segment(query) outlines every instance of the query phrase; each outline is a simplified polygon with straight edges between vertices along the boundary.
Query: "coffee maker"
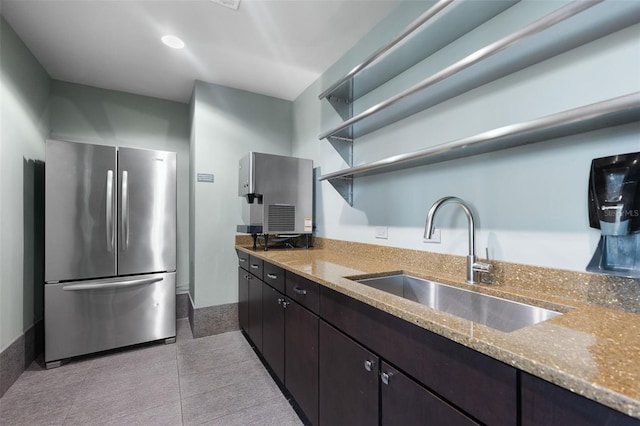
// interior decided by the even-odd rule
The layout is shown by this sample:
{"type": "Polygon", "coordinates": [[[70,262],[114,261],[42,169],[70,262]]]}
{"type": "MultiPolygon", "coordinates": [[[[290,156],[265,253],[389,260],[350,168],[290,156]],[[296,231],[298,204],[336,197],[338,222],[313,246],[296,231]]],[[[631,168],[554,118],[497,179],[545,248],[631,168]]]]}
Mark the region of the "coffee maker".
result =
{"type": "Polygon", "coordinates": [[[599,158],[592,160],[589,182],[589,218],[591,228],[601,229],[601,237],[593,257],[587,267],[587,271],[632,278],[640,278],[640,152],[599,158]]]}

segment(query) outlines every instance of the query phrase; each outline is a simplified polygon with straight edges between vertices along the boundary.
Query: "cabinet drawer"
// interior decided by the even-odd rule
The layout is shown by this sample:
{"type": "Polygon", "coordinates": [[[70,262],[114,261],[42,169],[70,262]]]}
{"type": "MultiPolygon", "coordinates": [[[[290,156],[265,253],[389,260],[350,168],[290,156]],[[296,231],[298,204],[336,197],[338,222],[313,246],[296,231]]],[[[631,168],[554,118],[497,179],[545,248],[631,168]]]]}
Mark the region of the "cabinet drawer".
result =
{"type": "Polygon", "coordinates": [[[322,286],[320,290],[321,317],[385,359],[398,366],[415,379],[432,391],[484,423],[494,425],[512,425],[517,423],[517,370],[492,358],[363,303],[322,286]]]}
{"type": "Polygon", "coordinates": [[[249,256],[249,262],[248,271],[253,275],[262,280],[263,278],[264,261],[263,260],[253,256],[249,256]]]}
{"type": "Polygon", "coordinates": [[[249,254],[245,252],[239,250],[235,250],[237,251],[238,259],[238,265],[242,268],[246,270],[250,269],[249,268],[249,254]]]}
{"type": "Polygon", "coordinates": [[[285,273],[283,269],[268,262],[264,262],[263,276],[264,282],[282,293],[285,293],[285,273]]]}
{"type": "Polygon", "coordinates": [[[319,313],[319,285],[316,283],[293,273],[287,272],[286,277],[286,295],[312,311],[315,313],[319,313]]]}

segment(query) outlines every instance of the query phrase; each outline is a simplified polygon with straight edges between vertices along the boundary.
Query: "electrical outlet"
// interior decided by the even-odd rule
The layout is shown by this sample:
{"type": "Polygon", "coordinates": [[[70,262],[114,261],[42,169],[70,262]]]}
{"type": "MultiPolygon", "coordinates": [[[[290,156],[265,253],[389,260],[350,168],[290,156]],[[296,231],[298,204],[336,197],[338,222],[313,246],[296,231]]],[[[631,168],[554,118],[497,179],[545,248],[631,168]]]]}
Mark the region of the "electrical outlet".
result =
{"type": "Polygon", "coordinates": [[[382,239],[388,239],[388,227],[385,226],[375,227],[375,238],[382,239]]]}
{"type": "Polygon", "coordinates": [[[423,241],[426,243],[441,243],[441,230],[439,229],[434,229],[433,233],[432,234],[432,238],[430,239],[424,239],[423,241]]]}

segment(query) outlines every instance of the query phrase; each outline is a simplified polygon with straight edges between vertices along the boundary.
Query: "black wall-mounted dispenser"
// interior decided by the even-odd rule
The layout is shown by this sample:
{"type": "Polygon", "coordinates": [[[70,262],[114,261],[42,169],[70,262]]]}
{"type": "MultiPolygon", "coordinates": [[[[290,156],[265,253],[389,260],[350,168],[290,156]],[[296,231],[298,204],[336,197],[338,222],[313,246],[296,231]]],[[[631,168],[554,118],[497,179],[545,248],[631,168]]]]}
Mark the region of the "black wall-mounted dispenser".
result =
{"type": "Polygon", "coordinates": [[[587,271],[640,279],[640,152],[593,159],[591,165],[589,184],[589,218],[591,228],[601,229],[601,237],[593,257],[587,267],[587,271]]]}

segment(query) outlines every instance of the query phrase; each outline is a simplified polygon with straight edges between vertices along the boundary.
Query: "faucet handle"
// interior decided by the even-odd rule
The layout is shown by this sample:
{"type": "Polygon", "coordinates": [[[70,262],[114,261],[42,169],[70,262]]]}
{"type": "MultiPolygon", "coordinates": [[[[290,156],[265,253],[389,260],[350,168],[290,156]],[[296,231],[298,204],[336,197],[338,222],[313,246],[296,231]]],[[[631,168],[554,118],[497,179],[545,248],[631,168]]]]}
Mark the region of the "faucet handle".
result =
{"type": "Polygon", "coordinates": [[[472,264],[472,269],[474,273],[480,277],[479,281],[482,283],[492,284],[493,280],[493,277],[491,273],[493,270],[493,265],[489,261],[489,253],[488,248],[485,248],[486,256],[486,262],[477,262],[477,261],[472,264]]]}
{"type": "Polygon", "coordinates": [[[474,262],[472,266],[474,271],[477,272],[485,273],[489,273],[493,270],[493,266],[489,263],[479,262],[474,262]]]}

